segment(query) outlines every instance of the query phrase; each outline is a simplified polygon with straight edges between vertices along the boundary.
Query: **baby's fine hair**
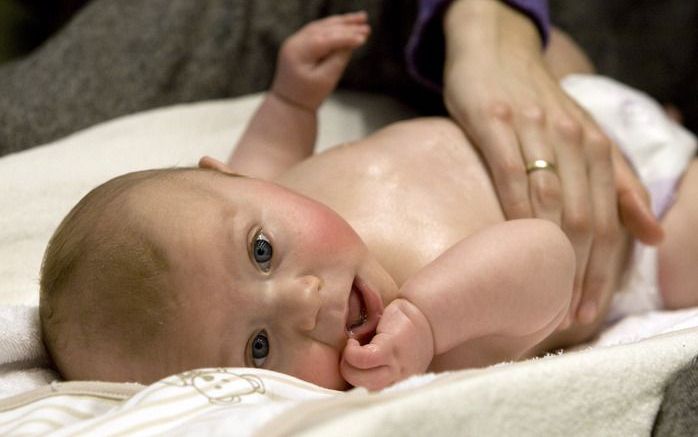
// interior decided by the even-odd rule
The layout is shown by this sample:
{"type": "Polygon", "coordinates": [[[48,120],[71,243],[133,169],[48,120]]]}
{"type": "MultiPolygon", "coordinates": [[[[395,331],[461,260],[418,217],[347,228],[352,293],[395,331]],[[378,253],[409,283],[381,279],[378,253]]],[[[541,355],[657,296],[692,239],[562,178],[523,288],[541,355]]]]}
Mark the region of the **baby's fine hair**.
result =
{"type": "Polygon", "coordinates": [[[168,271],[170,267],[165,252],[146,231],[138,212],[129,207],[129,202],[142,186],[155,183],[166,183],[195,170],[190,168],[140,171],[117,177],[93,189],[64,218],[50,240],[43,259],[40,278],[40,317],[44,344],[57,370],[67,379],[105,379],[98,373],[75,371],[68,356],[81,349],[115,358],[126,356],[134,360],[145,355],[154,340],[158,338],[167,322],[168,271]]]}

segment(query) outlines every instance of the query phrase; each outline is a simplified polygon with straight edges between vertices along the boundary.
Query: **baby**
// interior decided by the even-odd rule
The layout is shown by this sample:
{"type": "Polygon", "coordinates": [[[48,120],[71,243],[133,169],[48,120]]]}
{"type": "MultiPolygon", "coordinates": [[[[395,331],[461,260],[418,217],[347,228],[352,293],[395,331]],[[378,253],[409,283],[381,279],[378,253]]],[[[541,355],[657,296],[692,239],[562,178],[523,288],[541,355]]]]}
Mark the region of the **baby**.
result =
{"type": "MultiPolygon", "coordinates": [[[[199,367],[259,367],[280,371],[335,390],[361,385],[376,390],[416,373],[466,368],[529,357],[591,338],[605,320],[614,294],[606,292],[591,324],[562,327],[572,296],[575,260],[570,242],[554,223],[535,219],[505,221],[487,169],[460,129],[446,118],[419,119],[393,124],[362,140],[312,156],[316,132],[316,110],[335,86],[353,50],[363,44],[370,31],[361,13],[331,17],[309,24],[288,39],[280,53],[275,81],[227,164],[205,156],[196,168],[151,170],[122,175],[94,189],[77,204],[60,225],[49,243],[42,268],[40,310],[45,344],[61,374],[67,379],[152,382],[171,374],[199,367]]],[[[685,286],[698,281],[694,265],[698,265],[698,163],[689,166],[674,203],[663,218],[667,240],[659,247],[659,289],[666,305],[676,307],[698,304],[698,293],[686,291],[685,286]]],[[[609,245],[606,261],[614,266],[616,286],[629,268],[630,238],[621,245],[609,245]]],[[[532,177],[557,177],[543,168],[532,177]]]]}

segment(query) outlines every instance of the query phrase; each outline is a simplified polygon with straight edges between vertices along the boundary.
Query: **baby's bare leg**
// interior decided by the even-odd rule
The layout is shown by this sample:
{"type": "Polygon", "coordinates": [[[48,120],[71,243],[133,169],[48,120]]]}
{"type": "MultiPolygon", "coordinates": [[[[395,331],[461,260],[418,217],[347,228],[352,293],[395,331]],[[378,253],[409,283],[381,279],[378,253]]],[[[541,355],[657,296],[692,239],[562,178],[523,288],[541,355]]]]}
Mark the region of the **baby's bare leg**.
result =
{"type": "Polygon", "coordinates": [[[559,80],[567,75],[575,73],[594,74],[595,69],[592,63],[580,46],[578,46],[570,36],[559,29],[553,28],[550,34],[549,44],[545,51],[544,55],[545,61],[555,78],[559,80]]]}
{"type": "Polygon", "coordinates": [[[698,305],[698,234],[696,230],[698,226],[698,159],[694,159],[688,169],[681,182],[676,201],[666,214],[662,222],[665,232],[665,239],[659,247],[659,286],[665,306],[671,309],[681,308],[698,305]]]}

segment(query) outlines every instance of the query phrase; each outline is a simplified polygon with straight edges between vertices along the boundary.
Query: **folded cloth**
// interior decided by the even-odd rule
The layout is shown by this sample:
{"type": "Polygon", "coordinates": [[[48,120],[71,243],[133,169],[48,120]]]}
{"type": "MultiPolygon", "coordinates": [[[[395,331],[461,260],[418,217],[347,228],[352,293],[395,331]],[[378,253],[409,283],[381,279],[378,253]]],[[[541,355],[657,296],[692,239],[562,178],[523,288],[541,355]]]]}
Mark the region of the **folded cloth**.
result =
{"type": "Polygon", "coordinates": [[[678,310],[651,311],[643,314],[630,315],[606,327],[593,342],[577,347],[580,349],[588,346],[597,347],[634,343],[647,338],[681,330],[698,327],[698,307],[692,307],[678,310]]]}
{"type": "Polygon", "coordinates": [[[49,368],[49,360],[41,340],[38,307],[34,306],[14,305],[0,305],[0,397],[4,397],[41,386],[58,379],[58,375],[49,368]]]}

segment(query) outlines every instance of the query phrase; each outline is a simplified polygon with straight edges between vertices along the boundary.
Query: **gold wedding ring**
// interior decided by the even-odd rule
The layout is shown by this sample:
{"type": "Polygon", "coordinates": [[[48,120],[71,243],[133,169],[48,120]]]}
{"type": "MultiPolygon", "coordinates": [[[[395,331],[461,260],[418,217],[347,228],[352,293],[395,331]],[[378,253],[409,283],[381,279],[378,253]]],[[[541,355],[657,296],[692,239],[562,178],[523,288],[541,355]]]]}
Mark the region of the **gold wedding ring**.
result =
{"type": "Polygon", "coordinates": [[[529,174],[535,171],[542,170],[548,170],[556,173],[556,168],[554,164],[548,161],[540,159],[538,159],[531,162],[527,163],[526,168],[526,173],[529,174]]]}

